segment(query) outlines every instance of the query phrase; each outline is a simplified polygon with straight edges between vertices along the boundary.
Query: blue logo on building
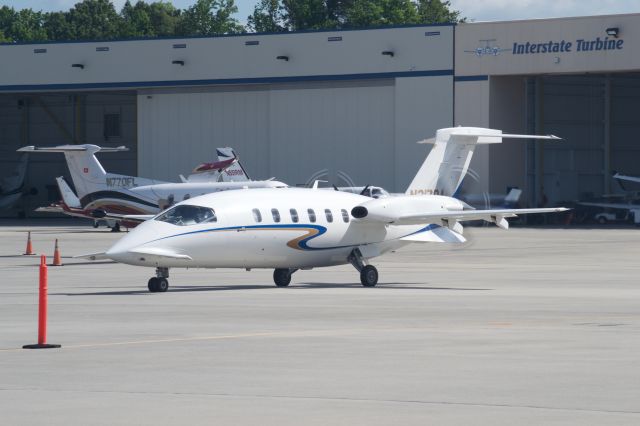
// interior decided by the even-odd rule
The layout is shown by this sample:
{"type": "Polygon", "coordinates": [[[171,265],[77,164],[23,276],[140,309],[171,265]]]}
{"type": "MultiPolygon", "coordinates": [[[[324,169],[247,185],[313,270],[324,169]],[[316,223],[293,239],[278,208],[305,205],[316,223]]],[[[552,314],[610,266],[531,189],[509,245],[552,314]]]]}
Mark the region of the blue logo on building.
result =
{"type": "Polygon", "coordinates": [[[477,57],[488,56],[498,56],[501,52],[505,51],[509,51],[511,49],[503,49],[493,43],[497,40],[494,39],[486,39],[482,40],[479,40],[479,46],[474,50],[465,50],[466,53],[474,53],[477,57]]]}

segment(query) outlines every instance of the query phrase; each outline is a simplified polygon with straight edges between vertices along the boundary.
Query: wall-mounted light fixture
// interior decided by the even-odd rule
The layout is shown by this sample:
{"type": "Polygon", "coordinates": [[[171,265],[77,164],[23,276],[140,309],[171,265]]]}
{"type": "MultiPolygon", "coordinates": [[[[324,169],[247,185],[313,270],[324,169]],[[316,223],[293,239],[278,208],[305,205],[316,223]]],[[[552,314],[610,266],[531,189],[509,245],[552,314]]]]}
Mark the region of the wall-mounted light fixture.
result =
{"type": "Polygon", "coordinates": [[[185,65],[185,61],[183,60],[174,60],[173,59],[172,64],[177,65],[183,66],[185,65]]]}
{"type": "Polygon", "coordinates": [[[617,27],[606,28],[606,34],[615,38],[618,38],[619,32],[619,28],[617,27]]]}
{"type": "Polygon", "coordinates": [[[75,63],[71,65],[71,67],[76,68],[84,69],[84,64],[79,63],[75,63]]]}
{"type": "Polygon", "coordinates": [[[394,57],[394,51],[386,50],[388,51],[382,51],[381,54],[387,56],[394,57]]]}
{"type": "Polygon", "coordinates": [[[279,55],[281,56],[277,56],[276,59],[279,60],[289,61],[289,56],[283,55],[279,55]]]}

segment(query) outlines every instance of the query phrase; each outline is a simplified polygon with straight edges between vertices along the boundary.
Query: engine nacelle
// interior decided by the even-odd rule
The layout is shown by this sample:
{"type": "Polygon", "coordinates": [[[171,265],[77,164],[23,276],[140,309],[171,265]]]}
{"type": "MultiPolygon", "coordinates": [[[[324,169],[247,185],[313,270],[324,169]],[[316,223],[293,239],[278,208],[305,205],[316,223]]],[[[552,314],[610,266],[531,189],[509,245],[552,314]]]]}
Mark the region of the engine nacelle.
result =
{"type": "Polygon", "coordinates": [[[454,198],[443,196],[430,195],[428,196],[395,196],[387,198],[371,200],[354,207],[351,211],[352,217],[356,219],[374,222],[392,223],[403,217],[417,215],[428,212],[451,211],[459,211],[464,210],[465,204],[461,201],[454,198]]]}

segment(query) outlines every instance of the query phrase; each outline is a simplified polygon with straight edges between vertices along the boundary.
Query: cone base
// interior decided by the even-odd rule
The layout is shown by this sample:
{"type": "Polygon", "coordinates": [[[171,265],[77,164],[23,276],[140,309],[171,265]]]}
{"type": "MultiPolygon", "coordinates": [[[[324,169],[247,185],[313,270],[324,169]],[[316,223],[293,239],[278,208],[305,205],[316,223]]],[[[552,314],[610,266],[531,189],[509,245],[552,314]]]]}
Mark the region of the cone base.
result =
{"type": "Polygon", "coordinates": [[[42,349],[57,348],[61,348],[61,345],[57,344],[31,344],[29,345],[25,345],[24,344],[23,349],[42,349]]]}

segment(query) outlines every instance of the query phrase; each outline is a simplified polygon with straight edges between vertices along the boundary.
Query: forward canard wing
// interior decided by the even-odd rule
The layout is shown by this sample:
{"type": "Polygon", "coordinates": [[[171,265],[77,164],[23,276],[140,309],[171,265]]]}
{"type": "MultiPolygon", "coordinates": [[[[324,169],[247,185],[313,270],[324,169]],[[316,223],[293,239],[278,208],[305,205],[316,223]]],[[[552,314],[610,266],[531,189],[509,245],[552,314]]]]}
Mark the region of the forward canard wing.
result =
{"type": "Polygon", "coordinates": [[[129,250],[130,254],[131,253],[142,255],[153,258],[153,257],[162,258],[174,259],[181,260],[193,260],[190,256],[182,254],[176,253],[167,249],[157,248],[142,248],[140,247],[129,250]]]}

